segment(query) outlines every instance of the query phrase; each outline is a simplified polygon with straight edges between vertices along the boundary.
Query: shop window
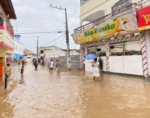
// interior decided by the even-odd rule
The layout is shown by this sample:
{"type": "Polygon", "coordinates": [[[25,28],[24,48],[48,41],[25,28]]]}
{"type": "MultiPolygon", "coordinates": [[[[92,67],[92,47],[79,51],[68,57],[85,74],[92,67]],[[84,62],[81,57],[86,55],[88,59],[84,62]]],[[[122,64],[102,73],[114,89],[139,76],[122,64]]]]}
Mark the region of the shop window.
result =
{"type": "Polygon", "coordinates": [[[123,54],[123,43],[118,43],[120,44],[114,44],[110,46],[110,50],[111,56],[122,56],[123,54]]]}
{"type": "Polygon", "coordinates": [[[88,54],[96,54],[96,47],[91,47],[93,48],[88,48],[88,54]]]}
{"type": "Polygon", "coordinates": [[[139,41],[135,41],[133,42],[128,42],[124,43],[124,51],[125,49],[124,53],[125,51],[125,55],[141,55],[141,45],[139,41]]]}
{"type": "Polygon", "coordinates": [[[96,54],[99,56],[106,56],[106,51],[105,46],[99,46],[98,45],[96,54]]]}

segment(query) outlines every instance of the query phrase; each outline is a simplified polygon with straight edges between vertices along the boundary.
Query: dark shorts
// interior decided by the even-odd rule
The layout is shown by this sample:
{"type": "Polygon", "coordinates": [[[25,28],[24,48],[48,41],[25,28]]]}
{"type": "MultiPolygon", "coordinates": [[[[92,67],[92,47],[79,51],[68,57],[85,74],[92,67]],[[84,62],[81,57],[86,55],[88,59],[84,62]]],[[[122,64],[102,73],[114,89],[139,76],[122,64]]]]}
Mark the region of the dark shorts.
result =
{"type": "Polygon", "coordinates": [[[53,70],[53,68],[49,68],[49,70],[53,70]]]}

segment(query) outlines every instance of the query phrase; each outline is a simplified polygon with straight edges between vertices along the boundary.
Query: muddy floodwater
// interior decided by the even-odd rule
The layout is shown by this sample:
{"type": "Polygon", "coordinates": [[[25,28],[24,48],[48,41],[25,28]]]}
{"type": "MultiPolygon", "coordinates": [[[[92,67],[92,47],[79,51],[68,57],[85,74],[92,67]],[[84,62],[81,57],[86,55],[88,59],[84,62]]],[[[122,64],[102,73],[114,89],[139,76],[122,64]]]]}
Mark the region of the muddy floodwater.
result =
{"type": "Polygon", "coordinates": [[[71,71],[67,71],[63,70],[60,75],[57,75],[56,72],[50,74],[47,69],[39,67],[38,71],[34,71],[34,67],[32,65],[28,65],[25,69],[25,73],[24,78],[20,78],[20,73],[17,66],[12,66],[12,75],[9,79],[8,83],[8,87],[6,91],[3,89],[2,82],[0,82],[0,118],[150,118],[150,82],[141,77],[136,77],[126,76],[111,74],[102,74],[100,82],[94,82],[91,76],[87,76],[84,72],[75,70],[71,71]]]}

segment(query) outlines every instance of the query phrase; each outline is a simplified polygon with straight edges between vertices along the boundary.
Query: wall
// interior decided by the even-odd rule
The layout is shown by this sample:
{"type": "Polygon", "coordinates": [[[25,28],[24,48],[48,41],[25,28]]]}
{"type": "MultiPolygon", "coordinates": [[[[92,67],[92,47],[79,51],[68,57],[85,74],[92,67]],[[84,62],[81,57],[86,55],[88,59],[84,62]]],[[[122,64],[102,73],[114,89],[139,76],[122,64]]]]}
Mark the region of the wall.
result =
{"type": "Polygon", "coordinates": [[[0,57],[0,78],[4,77],[4,73],[5,61],[5,57],[0,57]]]}
{"type": "Polygon", "coordinates": [[[14,46],[14,53],[18,54],[23,55],[24,49],[24,48],[23,44],[19,42],[19,41],[15,39],[14,46]],[[17,45],[17,49],[16,47],[17,45]],[[20,48],[21,48],[21,49],[20,50],[20,48]]]}
{"type": "MultiPolygon", "coordinates": [[[[120,0],[89,0],[89,1],[85,3],[85,4],[80,7],[80,20],[81,22],[85,20],[84,19],[92,14],[96,13],[97,12],[102,10],[102,12],[103,10],[105,14],[104,15],[110,14],[111,12],[111,6],[112,6],[117,2],[120,0]]],[[[134,3],[141,1],[142,0],[132,0],[133,4],[134,3]]],[[[102,18],[101,14],[98,14],[100,19],[101,16],[102,18]]]]}
{"type": "Polygon", "coordinates": [[[3,9],[3,8],[0,3],[0,13],[1,13],[3,18],[5,19],[3,23],[3,26],[8,30],[12,37],[14,36],[14,32],[13,27],[11,24],[10,20],[9,20],[6,18],[7,16],[4,10],[3,9]]]}

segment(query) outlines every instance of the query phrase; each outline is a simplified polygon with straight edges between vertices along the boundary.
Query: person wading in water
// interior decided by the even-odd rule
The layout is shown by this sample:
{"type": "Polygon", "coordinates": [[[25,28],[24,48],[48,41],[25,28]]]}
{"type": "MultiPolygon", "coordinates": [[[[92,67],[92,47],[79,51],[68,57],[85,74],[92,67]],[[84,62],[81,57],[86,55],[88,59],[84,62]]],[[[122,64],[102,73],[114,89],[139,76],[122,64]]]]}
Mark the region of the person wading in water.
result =
{"type": "Polygon", "coordinates": [[[10,70],[10,64],[6,64],[8,65],[6,66],[4,71],[5,73],[5,83],[4,87],[6,90],[7,86],[7,80],[9,76],[10,70]]]}
{"type": "Polygon", "coordinates": [[[35,63],[34,61],[35,71],[37,71],[38,64],[36,60],[35,63]]]}
{"type": "Polygon", "coordinates": [[[94,82],[95,80],[99,81],[99,80],[101,69],[99,65],[99,62],[97,62],[97,58],[95,59],[94,60],[92,64],[93,70],[93,78],[94,82]]]}

